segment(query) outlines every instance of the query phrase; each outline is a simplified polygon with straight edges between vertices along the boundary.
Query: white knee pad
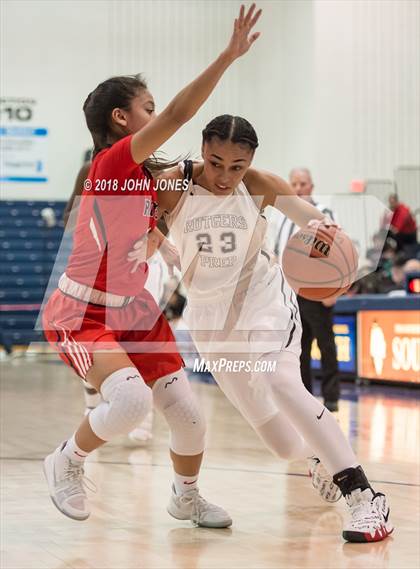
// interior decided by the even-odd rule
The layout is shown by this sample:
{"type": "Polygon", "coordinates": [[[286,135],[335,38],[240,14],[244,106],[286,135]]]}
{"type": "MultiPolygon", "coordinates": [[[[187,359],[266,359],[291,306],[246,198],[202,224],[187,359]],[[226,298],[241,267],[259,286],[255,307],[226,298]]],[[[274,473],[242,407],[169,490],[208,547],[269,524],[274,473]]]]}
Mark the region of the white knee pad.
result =
{"type": "Polygon", "coordinates": [[[128,367],[120,369],[108,376],[102,384],[100,390],[104,400],[89,414],[89,423],[94,433],[102,440],[108,441],[117,436],[127,434],[139,424],[151,410],[153,398],[151,389],[145,384],[137,369],[133,367],[128,367]]]}
{"type": "Polygon", "coordinates": [[[205,447],[205,436],[206,428],[204,416],[196,397],[192,390],[183,368],[178,371],[157,380],[153,387],[153,398],[156,406],[164,416],[169,426],[171,432],[170,447],[177,455],[192,456],[202,453],[205,447]]]}
{"type": "Polygon", "coordinates": [[[87,410],[93,410],[96,406],[100,404],[102,400],[101,394],[98,392],[96,390],[92,385],[85,381],[83,385],[84,385],[85,406],[87,410]]]}

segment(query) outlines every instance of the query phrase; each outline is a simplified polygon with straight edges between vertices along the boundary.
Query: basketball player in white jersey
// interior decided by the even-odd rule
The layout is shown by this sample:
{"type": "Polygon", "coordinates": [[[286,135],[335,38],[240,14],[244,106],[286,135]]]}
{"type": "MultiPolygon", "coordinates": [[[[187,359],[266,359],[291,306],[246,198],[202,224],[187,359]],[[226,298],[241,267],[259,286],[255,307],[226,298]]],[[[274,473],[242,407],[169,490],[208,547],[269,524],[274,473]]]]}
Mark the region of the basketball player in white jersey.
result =
{"type": "MultiPolygon", "coordinates": [[[[269,447],[281,457],[296,459],[315,455],[322,460],[314,459],[317,483],[328,486],[327,498],[336,499],[336,485],[346,499],[351,515],[342,535],[348,541],[365,542],[382,540],[393,531],[385,496],[374,491],[335,419],[329,411],[305,389],[301,379],[299,362],[301,327],[295,295],[285,280],[279,264],[271,264],[270,256],[262,247],[267,222],[263,215],[264,208],[270,205],[278,208],[301,227],[325,220],[321,212],[309,203],[298,198],[284,181],[273,174],[250,168],[258,140],[253,127],[243,118],[224,115],[213,119],[203,131],[202,164],[184,163],[183,168],[172,169],[162,176],[166,181],[186,178],[191,180],[187,191],[171,191],[163,184],[158,184],[159,208],[164,214],[173,239],[180,253],[182,273],[188,301],[184,316],[199,353],[213,362],[212,372],[219,386],[269,447]],[[271,361],[276,363],[275,372],[258,371],[271,361]],[[242,361],[251,365],[237,374],[242,361]],[[222,357],[231,365],[221,369],[222,357]]],[[[136,252],[132,251],[128,257],[135,262],[136,252]]]]}

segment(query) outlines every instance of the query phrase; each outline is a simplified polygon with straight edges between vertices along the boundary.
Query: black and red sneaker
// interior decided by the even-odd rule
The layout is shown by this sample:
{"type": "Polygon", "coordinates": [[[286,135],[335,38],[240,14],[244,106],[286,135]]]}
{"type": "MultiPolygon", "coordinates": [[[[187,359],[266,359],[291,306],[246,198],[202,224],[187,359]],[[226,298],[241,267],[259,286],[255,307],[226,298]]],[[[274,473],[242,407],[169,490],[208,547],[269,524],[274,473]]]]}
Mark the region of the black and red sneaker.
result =
{"type": "Polygon", "coordinates": [[[394,529],[393,525],[389,517],[390,511],[385,494],[374,492],[367,479],[361,467],[356,468],[349,468],[337,474],[333,477],[334,481],[340,488],[350,509],[350,518],[345,524],[343,531],[343,537],[346,541],[351,542],[365,543],[381,541],[390,535],[394,529]]]}
{"type": "Polygon", "coordinates": [[[345,497],[346,501],[350,508],[350,518],[343,528],[343,537],[346,541],[353,542],[374,542],[381,541],[390,535],[394,528],[389,517],[390,510],[385,495],[380,493],[374,494],[369,488],[363,491],[359,490],[355,490],[349,495],[345,497]]]}

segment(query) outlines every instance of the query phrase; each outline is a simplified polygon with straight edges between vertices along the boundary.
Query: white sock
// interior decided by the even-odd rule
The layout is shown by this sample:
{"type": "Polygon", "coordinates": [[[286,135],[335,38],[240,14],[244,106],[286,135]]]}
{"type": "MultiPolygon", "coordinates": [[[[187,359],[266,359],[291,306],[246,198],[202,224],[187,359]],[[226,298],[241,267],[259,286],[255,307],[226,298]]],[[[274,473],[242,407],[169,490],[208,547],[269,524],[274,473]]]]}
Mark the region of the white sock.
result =
{"type": "Polygon", "coordinates": [[[64,445],[61,450],[66,457],[75,462],[83,462],[89,453],[81,449],[76,443],[74,434],[64,445]]]}
{"type": "Polygon", "coordinates": [[[177,495],[181,495],[190,490],[197,488],[198,474],[194,476],[186,476],[178,474],[174,471],[174,482],[175,492],[177,495]]]}

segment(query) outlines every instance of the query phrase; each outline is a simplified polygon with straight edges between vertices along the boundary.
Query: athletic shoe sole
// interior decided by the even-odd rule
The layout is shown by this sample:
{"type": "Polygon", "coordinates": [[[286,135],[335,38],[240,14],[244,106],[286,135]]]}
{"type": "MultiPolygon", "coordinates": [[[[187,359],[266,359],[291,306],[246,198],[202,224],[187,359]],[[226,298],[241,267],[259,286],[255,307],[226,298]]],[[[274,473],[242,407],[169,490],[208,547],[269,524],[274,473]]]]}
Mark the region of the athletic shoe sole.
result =
{"type": "MultiPolygon", "coordinates": [[[[203,527],[217,529],[221,529],[230,527],[232,524],[232,520],[228,520],[230,521],[221,522],[217,522],[211,523],[212,522],[201,523],[191,522],[193,523],[197,526],[199,527],[203,527]]],[[[191,518],[178,517],[172,512],[167,507],[167,512],[174,518],[181,521],[185,521],[189,520],[192,521],[191,518]]]]}
{"type": "Polygon", "coordinates": [[[383,526],[381,530],[378,529],[373,536],[368,532],[343,531],[342,535],[345,540],[352,543],[365,543],[378,542],[383,540],[387,538],[394,531],[394,527],[390,527],[383,526]]]}

